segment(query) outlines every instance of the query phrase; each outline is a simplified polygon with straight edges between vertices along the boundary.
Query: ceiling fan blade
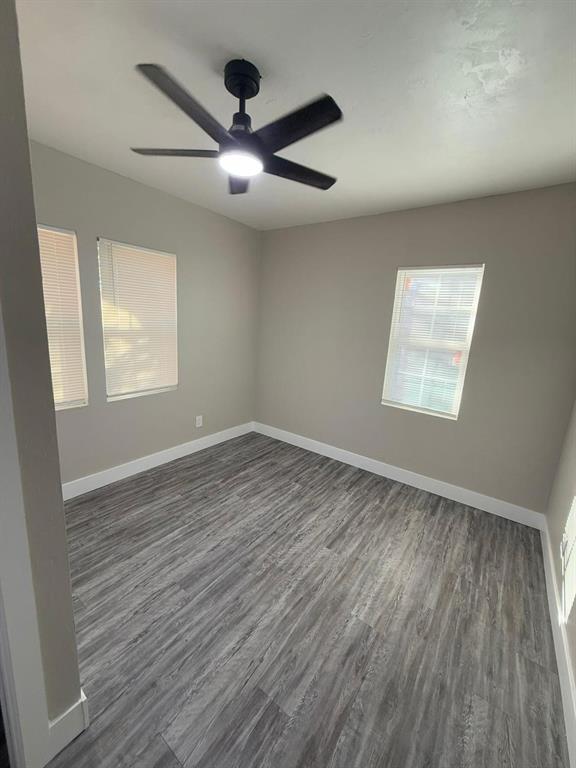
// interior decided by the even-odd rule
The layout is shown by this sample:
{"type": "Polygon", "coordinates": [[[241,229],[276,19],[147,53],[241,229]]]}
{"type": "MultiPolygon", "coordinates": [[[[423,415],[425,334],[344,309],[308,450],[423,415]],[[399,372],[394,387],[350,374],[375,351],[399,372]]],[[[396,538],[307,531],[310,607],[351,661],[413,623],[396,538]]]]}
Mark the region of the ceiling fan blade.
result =
{"type": "Polygon", "coordinates": [[[140,155],[153,156],[193,157],[194,158],[217,158],[220,153],[216,150],[205,150],[183,149],[171,149],[149,148],[132,148],[132,151],[140,155]]]}
{"type": "Polygon", "coordinates": [[[184,112],[215,141],[219,143],[230,141],[231,137],[227,130],[190,95],[164,68],[154,64],[138,64],[137,69],[184,112]]]}
{"type": "Polygon", "coordinates": [[[242,194],[247,192],[249,187],[249,180],[246,178],[242,178],[231,176],[229,176],[229,190],[230,194],[242,194]]]}
{"type": "Polygon", "coordinates": [[[265,160],[264,167],[264,172],[298,182],[303,184],[325,190],[329,189],[336,181],[337,179],[333,177],[277,156],[271,156],[265,160]]]}
{"type": "Polygon", "coordinates": [[[262,143],[268,152],[273,153],[341,119],[343,114],[334,100],[330,96],[326,95],[257,130],[254,134],[262,143]]]}

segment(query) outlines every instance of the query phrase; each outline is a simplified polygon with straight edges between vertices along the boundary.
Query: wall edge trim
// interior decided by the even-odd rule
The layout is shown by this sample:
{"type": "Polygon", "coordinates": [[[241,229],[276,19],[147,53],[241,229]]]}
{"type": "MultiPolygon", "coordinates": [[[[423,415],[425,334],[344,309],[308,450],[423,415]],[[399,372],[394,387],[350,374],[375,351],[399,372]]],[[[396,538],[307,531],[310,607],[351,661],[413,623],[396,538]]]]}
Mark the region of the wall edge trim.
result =
{"type": "Polygon", "coordinates": [[[562,614],[560,592],[556,576],[551,540],[547,526],[541,531],[542,549],[545,573],[547,594],[554,642],[565,722],[570,765],[576,768],[576,687],[573,667],[571,662],[567,636],[564,622],[562,620],[562,614]]]}
{"type": "Polygon", "coordinates": [[[65,711],[49,722],[49,730],[50,760],[60,752],[87,728],[89,724],[89,715],[87,698],[82,688],[80,690],[80,697],[74,704],[65,711]]]}
{"type": "Polygon", "coordinates": [[[413,472],[363,455],[354,453],[316,440],[259,422],[254,422],[254,431],[365,470],[478,509],[541,530],[545,530],[546,520],[544,514],[492,497],[413,472]]]}
{"type": "Polygon", "coordinates": [[[253,431],[253,422],[249,422],[204,436],[195,439],[109,468],[62,484],[64,500],[68,500],[107,485],[204,449],[243,435],[253,431]]]}

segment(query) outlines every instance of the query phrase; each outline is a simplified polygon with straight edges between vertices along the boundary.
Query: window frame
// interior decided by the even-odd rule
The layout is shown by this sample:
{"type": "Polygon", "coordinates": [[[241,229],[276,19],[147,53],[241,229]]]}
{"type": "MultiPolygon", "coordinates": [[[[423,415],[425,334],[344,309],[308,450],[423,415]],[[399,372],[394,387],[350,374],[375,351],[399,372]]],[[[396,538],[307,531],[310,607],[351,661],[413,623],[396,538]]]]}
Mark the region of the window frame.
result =
{"type": "Polygon", "coordinates": [[[104,367],[104,383],[107,403],[111,403],[145,396],[161,394],[177,390],[180,383],[179,334],[178,309],[178,257],[176,253],[148,247],[115,239],[98,234],[97,239],[98,278],[99,298],[100,322],[102,337],[102,347],[104,367]],[[100,241],[157,255],[166,256],[174,259],[175,267],[175,281],[174,306],[176,327],[175,331],[176,357],[176,384],[114,395],[108,395],[108,386],[106,372],[106,338],[104,324],[104,318],[102,310],[102,287],[100,253],[100,241]]]}
{"type": "MultiPolygon", "coordinates": [[[[82,290],[79,265],[78,236],[76,230],[44,224],[38,221],[36,223],[39,257],[41,266],[42,259],[40,245],[39,230],[41,229],[67,235],[72,235],[75,260],[75,270],[78,301],[78,307],[80,330],[80,346],[85,397],[85,401],[68,401],[64,403],[57,404],[54,397],[54,389],[52,379],[52,368],[50,360],[50,370],[54,404],[55,411],[62,411],[86,407],[90,404],[87,370],[87,363],[85,347],[84,313],[83,311],[82,290]]],[[[43,281],[42,286],[46,327],[48,338],[48,334],[43,281]]]]}
{"type": "Polygon", "coordinates": [[[408,411],[430,415],[452,421],[457,421],[460,415],[465,381],[471,351],[479,305],[486,267],[485,263],[475,263],[471,264],[428,265],[408,266],[398,266],[396,270],[396,279],[389,334],[384,379],[380,404],[386,406],[408,411]],[[469,328],[467,338],[467,352],[465,364],[458,385],[455,398],[456,409],[454,413],[406,404],[384,397],[391,372],[391,351],[393,347],[393,332],[397,301],[401,295],[402,290],[399,280],[401,272],[455,270],[472,269],[481,270],[480,278],[477,285],[474,307],[471,315],[472,321],[469,328]]]}

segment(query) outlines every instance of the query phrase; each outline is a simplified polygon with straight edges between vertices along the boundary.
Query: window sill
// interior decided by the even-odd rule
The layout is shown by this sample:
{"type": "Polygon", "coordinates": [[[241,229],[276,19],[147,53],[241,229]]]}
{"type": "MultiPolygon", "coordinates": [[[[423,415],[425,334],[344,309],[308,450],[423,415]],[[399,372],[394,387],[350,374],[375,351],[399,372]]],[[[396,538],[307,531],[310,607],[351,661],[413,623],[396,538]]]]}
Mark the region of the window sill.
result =
{"type": "Polygon", "coordinates": [[[88,406],[88,400],[76,402],[67,403],[55,404],[55,411],[57,412],[79,408],[88,406]]]}
{"type": "Polygon", "coordinates": [[[445,412],[435,411],[431,409],[427,409],[387,400],[382,400],[381,405],[392,407],[399,409],[433,416],[453,421],[458,420],[458,414],[450,414],[445,412]]]}
{"type": "Polygon", "coordinates": [[[174,385],[172,386],[152,389],[110,396],[107,396],[107,402],[114,402],[129,399],[140,397],[142,396],[159,394],[176,390],[179,385],[174,385]]]}

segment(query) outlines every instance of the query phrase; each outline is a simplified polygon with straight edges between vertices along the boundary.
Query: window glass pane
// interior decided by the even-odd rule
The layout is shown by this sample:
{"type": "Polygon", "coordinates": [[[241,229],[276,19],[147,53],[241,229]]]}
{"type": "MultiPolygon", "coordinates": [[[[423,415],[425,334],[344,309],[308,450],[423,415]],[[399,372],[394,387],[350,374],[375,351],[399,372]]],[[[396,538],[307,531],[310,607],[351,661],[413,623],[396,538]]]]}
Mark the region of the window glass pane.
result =
{"type": "Polygon", "coordinates": [[[434,412],[453,417],[458,414],[484,268],[477,266],[428,269],[402,269],[398,272],[383,396],[383,403],[434,412]]]}
{"type": "Polygon", "coordinates": [[[81,303],[76,238],[74,233],[39,226],[38,233],[45,308],[53,390],[56,410],[85,405],[88,401],[81,303]]]}
{"type": "Polygon", "coordinates": [[[176,256],[101,239],[98,244],[100,273],[101,303],[105,356],[107,395],[109,399],[153,392],[177,386],[178,381],[177,358],[177,325],[176,256]]]}

